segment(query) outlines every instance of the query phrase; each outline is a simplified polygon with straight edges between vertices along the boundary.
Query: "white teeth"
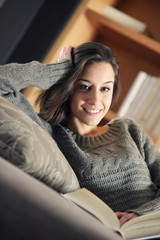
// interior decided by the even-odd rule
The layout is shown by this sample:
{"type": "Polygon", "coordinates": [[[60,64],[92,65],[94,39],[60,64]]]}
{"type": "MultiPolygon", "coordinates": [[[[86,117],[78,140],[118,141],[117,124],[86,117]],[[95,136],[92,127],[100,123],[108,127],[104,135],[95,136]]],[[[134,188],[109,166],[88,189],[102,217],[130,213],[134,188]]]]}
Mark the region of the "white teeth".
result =
{"type": "Polygon", "coordinates": [[[92,113],[98,113],[100,110],[87,109],[85,109],[87,112],[92,113]]]}

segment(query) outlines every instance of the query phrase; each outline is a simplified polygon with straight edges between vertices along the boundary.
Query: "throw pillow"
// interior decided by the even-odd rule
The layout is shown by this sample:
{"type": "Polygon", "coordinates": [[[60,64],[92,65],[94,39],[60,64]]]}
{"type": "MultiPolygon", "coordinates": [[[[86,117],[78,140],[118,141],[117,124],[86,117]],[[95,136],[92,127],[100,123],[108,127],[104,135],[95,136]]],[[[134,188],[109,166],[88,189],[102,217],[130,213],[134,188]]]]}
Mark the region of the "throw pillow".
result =
{"type": "Polygon", "coordinates": [[[19,167],[24,171],[29,174],[37,178],[56,190],[63,193],[73,191],[79,188],[79,184],[76,176],[74,172],[55,142],[48,133],[47,133],[36,123],[29,117],[15,106],[0,96],[0,156],[11,162],[19,167]]]}

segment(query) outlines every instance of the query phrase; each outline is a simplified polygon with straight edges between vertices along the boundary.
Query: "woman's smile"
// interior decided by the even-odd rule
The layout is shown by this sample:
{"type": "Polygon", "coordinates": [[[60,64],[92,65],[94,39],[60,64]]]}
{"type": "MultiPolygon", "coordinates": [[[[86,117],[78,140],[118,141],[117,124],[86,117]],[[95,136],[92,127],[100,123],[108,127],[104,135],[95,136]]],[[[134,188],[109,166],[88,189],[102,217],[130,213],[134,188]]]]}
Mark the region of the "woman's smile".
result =
{"type": "Polygon", "coordinates": [[[101,111],[101,109],[93,109],[83,108],[83,109],[87,114],[91,115],[95,115],[100,113],[101,111]]]}

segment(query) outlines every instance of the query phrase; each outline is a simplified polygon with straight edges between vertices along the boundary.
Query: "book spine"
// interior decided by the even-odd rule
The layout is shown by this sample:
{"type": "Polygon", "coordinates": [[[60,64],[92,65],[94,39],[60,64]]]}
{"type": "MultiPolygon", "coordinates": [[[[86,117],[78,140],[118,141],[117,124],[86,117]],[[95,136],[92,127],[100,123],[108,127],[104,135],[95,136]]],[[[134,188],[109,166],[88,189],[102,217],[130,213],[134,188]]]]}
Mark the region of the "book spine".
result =
{"type": "Polygon", "coordinates": [[[156,104],[155,98],[159,96],[158,95],[160,90],[160,79],[156,78],[157,80],[153,88],[150,90],[150,84],[148,87],[150,91],[147,98],[141,109],[140,109],[138,114],[137,115],[135,119],[143,125],[144,125],[145,122],[147,118],[152,116],[148,116],[151,114],[151,110],[153,109],[153,105],[154,101],[156,104]]]}
{"type": "Polygon", "coordinates": [[[138,32],[145,33],[146,33],[148,28],[146,24],[145,23],[138,20],[123,12],[111,6],[105,6],[102,11],[102,14],[112,20],[117,22],[122,25],[131,29],[138,32]]]}
{"type": "MultiPolygon", "coordinates": [[[[160,120],[159,118],[160,116],[160,109],[159,105],[160,101],[160,94],[156,96],[155,99],[155,100],[152,106],[150,111],[148,111],[148,114],[144,124],[144,128],[148,131],[150,131],[155,137],[155,134],[153,134],[153,129],[160,120]]],[[[160,134],[159,130],[157,133],[156,131],[156,136],[159,133],[160,134]]]]}
{"type": "Polygon", "coordinates": [[[158,120],[153,127],[151,131],[151,132],[156,138],[160,136],[160,115],[159,113],[158,120]]]}
{"type": "Polygon", "coordinates": [[[128,110],[133,102],[137,94],[147,77],[147,74],[145,72],[141,71],[140,71],[137,76],[129,91],[120,108],[118,112],[118,114],[121,118],[122,117],[126,116],[126,114],[128,110]]]}
{"type": "Polygon", "coordinates": [[[140,71],[137,76],[121,106],[118,112],[119,117],[123,117],[125,116],[133,118],[139,122],[144,128],[145,130],[149,132],[156,137],[160,135],[160,109],[159,105],[160,101],[160,77],[155,77],[148,74],[142,71],[140,71]]]}
{"type": "Polygon", "coordinates": [[[155,78],[151,78],[148,74],[143,84],[142,85],[142,86],[136,96],[133,102],[128,110],[126,114],[126,116],[133,118],[137,118],[136,117],[141,108],[145,102],[147,98],[149,93],[150,93],[150,88],[151,90],[156,82],[156,79],[155,78]],[[149,86],[151,87],[148,87],[149,86]]]}

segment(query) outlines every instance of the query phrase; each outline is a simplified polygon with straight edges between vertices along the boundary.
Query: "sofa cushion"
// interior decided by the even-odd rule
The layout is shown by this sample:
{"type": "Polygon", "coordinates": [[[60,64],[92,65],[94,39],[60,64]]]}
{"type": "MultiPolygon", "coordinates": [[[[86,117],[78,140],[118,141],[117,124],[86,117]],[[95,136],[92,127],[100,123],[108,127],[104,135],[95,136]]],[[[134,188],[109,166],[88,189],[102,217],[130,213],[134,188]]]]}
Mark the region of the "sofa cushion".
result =
{"type": "Polygon", "coordinates": [[[55,141],[51,137],[48,133],[47,133],[37,124],[29,117],[24,113],[12,104],[5,99],[0,96],[0,156],[1,156],[16,165],[27,173],[44,182],[51,187],[58,191],[63,193],[75,190],[79,188],[79,184],[76,176],[71,167],[58,147],[55,141]]]}
{"type": "Polygon", "coordinates": [[[7,240],[13,239],[20,240],[65,240],[123,240],[122,238],[102,224],[100,221],[76,205],[69,201],[52,189],[41,183],[31,176],[21,171],[15,166],[6,161],[0,157],[0,240],[7,240]]]}

